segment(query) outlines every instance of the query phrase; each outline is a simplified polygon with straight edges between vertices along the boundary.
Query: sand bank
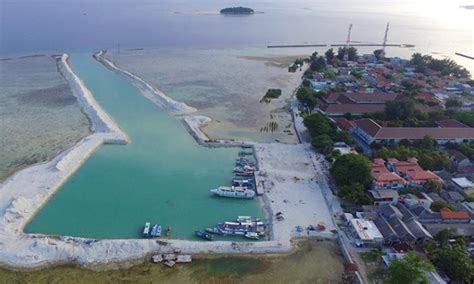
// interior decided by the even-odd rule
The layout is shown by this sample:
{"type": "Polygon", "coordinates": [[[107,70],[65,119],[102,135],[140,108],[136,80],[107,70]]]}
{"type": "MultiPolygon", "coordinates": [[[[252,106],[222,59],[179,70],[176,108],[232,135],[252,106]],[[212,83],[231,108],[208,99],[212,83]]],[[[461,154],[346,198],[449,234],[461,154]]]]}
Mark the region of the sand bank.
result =
{"type": "Polygon", "coordinates": [[[196,111],[196,109],[185,104],[185,103],[176,101],[168,96],[163,92],[146,81],[138,76],[132,73],[117,66],[116,64],[105,57],[106,51],[100,51],[94,54],[94,58],[105,66],[113,71],[118,73],[122,75],[128,79],[133,85],[140,89],[143,95],[154,103],[168,111],[177,114],[188,114],[196,111]]]}

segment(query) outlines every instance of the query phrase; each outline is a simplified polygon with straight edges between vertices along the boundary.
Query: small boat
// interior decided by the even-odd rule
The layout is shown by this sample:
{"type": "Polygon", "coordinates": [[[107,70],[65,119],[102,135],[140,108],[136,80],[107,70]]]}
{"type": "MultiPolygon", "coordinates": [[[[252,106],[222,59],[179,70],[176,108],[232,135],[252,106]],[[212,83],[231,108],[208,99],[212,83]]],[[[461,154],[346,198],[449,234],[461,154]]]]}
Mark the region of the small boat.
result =
{"type": "Polygon", "coordinates": [[[253,188],[253,181],[250,179],[243,179],[235,178],[233,179],[232,180],[232,184],[235,186],[243,186],[247,187],[252,186],[253,188]]]}
{"type": "Polygon", "coordinates": [[[213,239],[213,237],[209,234],[204,231],[200,230],[199,231],[195,231],[195,235],[200,238],[208,241],[212,241],[213,239]]]}
{"type": "Polygon", "coordinates": [[[171,227],[169,227],[171,226],[167,227],[166,232],[166,236],[170,236],[172,231],[171,227]]]}
{"type": "Polygon", "coordinates": [[[244,236],[249,239],[253,239],[258,240],[259,238],[259,234],[255,232],[246,232],[244,236]]]}
{"type": "Polygon", "coordinates": [[[240,167],[239,166],[234,168],[234,172],[237,173],[243,173],[247,172],[252,173],[256,170],[255,167],[246,165],[240,167]]]}
{"type": "Polygon", "coordinates": [[[150,233],[150,228],[151,224],[148,222],[146,222],[144,226],[143,233],[143,237],[149,237],[150,233]]]}
{"type": "Polygon", "coordinates": [[[161,235],[161,225],[157,224],[154,224],[152,227],[150,235],[152,237],[160,237],[161,235]]]}
{"type": "Polygon", "coordinates": [[[232,187],[225,186],[221,186],[219,187],[210,191],[216,195],[223,197],[240,198],[250,199],[254,198],[256,194],[255,191],[248,189],[245,187],[232,186],[232,187]]]}

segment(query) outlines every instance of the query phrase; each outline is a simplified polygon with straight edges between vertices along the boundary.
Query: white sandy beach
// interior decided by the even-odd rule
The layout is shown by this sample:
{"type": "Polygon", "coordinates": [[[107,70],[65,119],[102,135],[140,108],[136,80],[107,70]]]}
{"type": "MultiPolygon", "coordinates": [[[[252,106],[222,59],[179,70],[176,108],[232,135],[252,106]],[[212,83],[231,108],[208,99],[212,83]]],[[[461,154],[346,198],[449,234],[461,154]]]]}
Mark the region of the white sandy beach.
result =
{"type": "MultiPolygon", "coordinates": [[[[326,237],[335,237],[330,231],[334,229],[331,216],[319,185],[320,179],[325,177],[318,170],[308,153],[307,145],[302,144],[294,145],[274,143],[269,144],[247,143],[254,145],[259,164],[258,181],[264,189],[263,199],[267,211],[273,216],[277,212],[282,212],[285,220],[271,222],[271,240],[254,242],[237,242],[223,241],[207,242],[180,240],[157,240],[143,239],[111,240],[92,240],[81,238],[64,236],[60,237],[24,233],[23,229],[31,218],[98,147],[105,143],[128,143],[128,138],[105,112],[94,99],[92,95],[73,72],[67,62],[67,55],[63,55],[60,62],[60,69],[82,106],[84,111],[91,120],[95,132],[82,140],[71,149],[64,152],[50,162],[32,166],[18,172],[0,185],[0,266],[19,268],[35,268],[51,264],[74,263],[85,266],[110,268],[112,264],[126,265],[143,258],[152,253],[160,252],[164,253],[178,250],[183,253],[192,254],[215,253],[268,253],[286,252],[292,249],[291,237],[311,235],[326,237]],[[296,231],[296,227],[301,226],[304,230],[308,225],[324,224],[327,229],[321,232],[296,231]]],[[[187,123],[194,136],[200,143],[209,139],[200,129],[201,126],[209,122],[209,118],[202,116],[186,116],[182,119],[187,123]]],[[[245,142],[229,141],[220,141],[212,144],[223,145],[239,145],[245,142]]],[[[174,109],[183,105],[164,100],[160,103],[170,103],[165,109],[174,109]]]]}

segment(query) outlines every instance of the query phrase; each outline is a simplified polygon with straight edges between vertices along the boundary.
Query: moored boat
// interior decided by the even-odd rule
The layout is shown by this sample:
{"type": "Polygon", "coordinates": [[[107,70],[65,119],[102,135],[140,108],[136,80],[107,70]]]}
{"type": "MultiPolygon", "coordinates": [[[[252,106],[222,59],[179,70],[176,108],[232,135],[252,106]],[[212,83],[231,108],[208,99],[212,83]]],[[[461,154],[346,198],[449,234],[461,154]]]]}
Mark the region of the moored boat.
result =
{"type": "Polygon", "coordinates": [[[195,230],[195,235],[200,238],[208,241],[212,241],[213,239],[212,235],[209,234],[204,231],[200,230],[196,231],[195,230]]]}
{"type": "Polygon", "coordinates": [[[253,239],[258,240],[259,238],[259,234],[255,232],[247,232],[244,236],[249,239],[253,239]]]}
{"type": "Polygon", "coordinates": [[[152,227],[150,235],[152,237],[160,237],[161,235],[161,225],[157,224],[154,224],[152,227]]]}
{"type": "Polygon", "coordinates": [[[247,187],[230,186],[232,187],[225,186],[221,186],[219,187],[211,190],[211,192],[218,196],[225,197],[238,198],[251,199],[255,197],[255,191],[245,188],[247,187]]]}
{"type": "Polygon", "coordinates": [[[143,237],[148,237],[150,234],[150,226],[151,226],[150,222],[146,222],[144,226],[143,233],[143,237]]]}

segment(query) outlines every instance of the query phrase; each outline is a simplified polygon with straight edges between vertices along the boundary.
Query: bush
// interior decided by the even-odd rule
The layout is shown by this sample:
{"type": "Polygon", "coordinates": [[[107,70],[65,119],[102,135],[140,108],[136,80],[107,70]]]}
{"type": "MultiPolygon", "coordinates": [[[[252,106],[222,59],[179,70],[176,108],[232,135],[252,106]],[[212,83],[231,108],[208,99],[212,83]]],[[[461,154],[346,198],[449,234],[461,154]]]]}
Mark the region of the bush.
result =
{"type": "Polygon", "coordinates": [[[330,171],[337,185],[342,186],[353,185],[358,183],[364,187],[367,187],[372,181],[371,166],[371,162],[366,156],[351,153],[340,157],[335,161],[330,171]]]}

